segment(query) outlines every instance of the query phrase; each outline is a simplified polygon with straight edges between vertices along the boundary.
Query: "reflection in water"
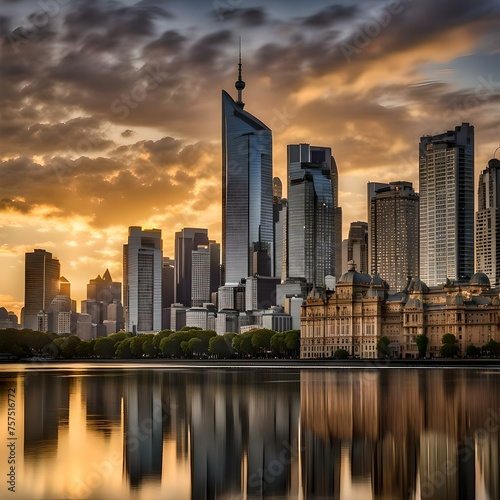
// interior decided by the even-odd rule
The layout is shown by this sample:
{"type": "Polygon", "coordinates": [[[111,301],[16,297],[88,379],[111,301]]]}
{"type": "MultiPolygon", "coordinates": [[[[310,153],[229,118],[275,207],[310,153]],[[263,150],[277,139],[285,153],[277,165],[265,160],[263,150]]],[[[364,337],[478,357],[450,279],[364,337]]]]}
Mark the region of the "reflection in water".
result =
{"type": "MultiPolygon", "coordinates": [[[[34,375],[27,372],[0,372],[0,413],[6,416],[8,388],[16,386],[18,423],[17,498],[135,498],[167,498],[176,499],[231,498],[436,499],[500,499],[499,440],[500,414],[500,371],[462,370],[229,370],[137,370],[98,368],[89,370],[74,364],[63,371],[47,371],[34,375]]],[[[6,450],[0,450],[0,463],[7,464],[6,450]]]]}

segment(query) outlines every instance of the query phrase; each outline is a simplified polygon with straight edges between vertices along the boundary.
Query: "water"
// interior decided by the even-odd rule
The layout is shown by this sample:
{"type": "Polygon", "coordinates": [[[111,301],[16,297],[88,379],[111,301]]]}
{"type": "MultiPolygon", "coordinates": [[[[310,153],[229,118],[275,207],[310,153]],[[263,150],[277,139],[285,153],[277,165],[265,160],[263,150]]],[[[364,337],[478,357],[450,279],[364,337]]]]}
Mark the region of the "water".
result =
{"type": "Polygon", "coordinates": [[[392,499],[500,499],[500,369],[324,369],[209,367],[155,365],[146,369],[137,364],[81,364],[47,365],[0,365],[0,470],[2,479],[0,498],[31,499],[197,499],[281,498],[392,499]],[[8,491],[9,458],[14,460],[15,495],[8,491]],[[8,401],[16,405],[8,423],[8,401]]]}

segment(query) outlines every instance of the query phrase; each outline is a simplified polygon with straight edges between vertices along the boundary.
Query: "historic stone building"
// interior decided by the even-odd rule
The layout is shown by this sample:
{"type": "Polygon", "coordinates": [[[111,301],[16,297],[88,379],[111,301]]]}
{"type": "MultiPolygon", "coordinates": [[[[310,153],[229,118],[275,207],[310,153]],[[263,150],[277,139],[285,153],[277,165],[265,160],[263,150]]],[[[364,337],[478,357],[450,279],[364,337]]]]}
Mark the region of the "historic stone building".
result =
{"type": "Polygon", "coordinates": [[[439,357],[443,334],[454,333],[461,348],[461,355],[465,354],[468,345],[482,346],[492,339],[500,341],[500,290],[491,288],[489,280],[483,273],[476,273],[468,283],[448,282],[430,289],[420,279],[411,279],[403,291],[393,294],[388,293],[388,284],[378,275],[371,276],[355,271],[355,264],[351,261],[347,272],[342,275],[334,292],[314,288],[302,307],[301,320],[301,359],[332,357],[337,349],[346,349],[351,356],[358,358],[377,358],[377,340],[386,335],[390,340],[389,349],[393,358],[413,358],[419,356],[415,340],[417,335],[424,334],[428,337],[427,357],[439,357]]]}

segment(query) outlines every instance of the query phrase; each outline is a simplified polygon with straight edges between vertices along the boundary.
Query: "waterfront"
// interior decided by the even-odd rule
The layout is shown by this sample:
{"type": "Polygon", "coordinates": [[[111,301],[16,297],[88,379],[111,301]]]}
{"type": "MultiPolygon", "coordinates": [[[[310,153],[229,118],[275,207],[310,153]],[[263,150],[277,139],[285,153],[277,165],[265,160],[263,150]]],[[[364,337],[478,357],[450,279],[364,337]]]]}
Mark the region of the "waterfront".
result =
{"type": "MultiPolygon", "coordinates": [[[[399,499],[500,499],[500,369],[493,363],[480,367],[436,366],[432,369],[388,365],[335,369],[323,365],[263,364],[157,363],[146,366],[136,363],[64,363],[0,365],[0,435],[4,443],[12,443],[8,425],[9,395],[15,393],[15,499],[57,499],[62,498],[119,499],[286,498],[399,499]]],[[[0,447],[0,471],[8,473],[9,447],[0,447]]]]}

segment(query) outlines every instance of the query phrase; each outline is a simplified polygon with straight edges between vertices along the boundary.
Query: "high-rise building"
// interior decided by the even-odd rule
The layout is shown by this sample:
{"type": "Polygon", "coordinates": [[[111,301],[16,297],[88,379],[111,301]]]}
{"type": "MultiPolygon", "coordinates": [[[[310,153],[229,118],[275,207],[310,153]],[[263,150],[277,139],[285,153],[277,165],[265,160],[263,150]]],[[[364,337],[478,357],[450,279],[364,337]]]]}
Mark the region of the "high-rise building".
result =
{"type": "Polygon", "coordinates": [[[237,285],[242,279],[256,274],[269,276],[274,268],[273,259],[273,210],[272,206],[273,192],[272,167],[272,132],[265,124],[243,109],[242,92],[245,86],[241,76],[241,58],[240,56],[238,78],[235,86],[238,92],[238,100],[234,101],[226,92],[222,90],[222,270],[224,277],[221,283],[237,285]]]}
{"type": "Polygon", "coordinates": [[[34,330],[38,329],[38,314],[42,311],[47,311],[53,299],[59,294],[60,288],[60,263],[56,258],[52,258],[52,254],[42,249],[36,249],[32,252],[25,253],[25,301],[23,326],[34,330]]]}
{"type": "Polygon", "coordinates": [[[390,183],[385,187],[379,188],[371,200],[371,209],[370,226],[372,234],[371,242],[372,246],[370,254],[372,258],[371,267],[373,273],[378,273],[389,285],[392,290],[398,291],[403,290],[408,282],[409,277],[418,278],[419,272],[419,199],[410,182],[399,181],[390,183]]]}
{"type": "Polygon", "coordinates": [[[338,280],[342,274],[342,209],[338,204],[338,169],[334,157],[331,157],[331,178],[333,190],[334,221],[335,245],[335,276],[338,280]]]}
{"type": "Polygon", "coordinates": [[[199,245],[198,248],[192,251],[192,280],[191,291],[192,289],[191,304],[192,307],[201,307],[205,303],[210,302],[210,251],[207,245],[199,245]]]}
{"type": "Polygon", "coordinates": [[[482,171],[479,178],[478,195],[478,209],[476,213],[476,273],[480,272],[486,274],[492,284],[496,285],[500,284],[500,160],[494,158],[489,161],[486,169],[482,171]]]}
{"type": "MultiPolygon", "coordinates": [[[[371,255],[372,242],[371,221],[371,201],[375,194],[377,190],[388,186],[390,185],[386,183],[376,182],[367,182],[367,210],[368,232],[368,264],[370,267],[370,269],[366,272],[370,274],[374,272],[371,268],[372,256],[371,255]]],[[[342,270],[347,273],[348,267],[342,270]]],[[[345,263],[349,262],[348,260],[344,259],[345,263]]]]}
{"type": "Polygon", "coordinates": [[[213,240],[209,240],[210,264],[210,293],[216,293],[220,285],[221,279],[220,249],[220,243],[218,243],[213,240]]]}
{"type": "Polygon", "coordinates": [[[115,300],[121,302],[121,288],[122,284],[119,282],[114,282],[107,268],[102,277],[99,275],[94,279],[90,279],[87,285],[87,299],[105,303],[106,304],[110,304],[115,300]]]}
{"type": "Polygon", "coordinates": [[[161,230],[155,229],[144,230],[140,227],[129,227],[128,243],[124,245],[123,254],[123,260],[125,327],[128,332],[139,333],[161,331],[162,307],[161,299],[162,293],[161,285],[162,271],[162,249],[161,230]]]}
{"type": "Polygon", "coordinates": [[[175,303],[175,260],[165,257],[164,256],[162,266],[162,330],[170,329],[170,317],[171,313],[170,309],[173,303],[175,303]]]}
{"type": "Polygon", "coordinates": [[[273,276],[281,278],[283,274],[283,254],[285,247],[284,246],[286,239],[286,227],[284,222],[286,217],[287,204],[287,200],[282,197],[282,181],[277,177],[273,177],[273,225],[274,231],[273,246],[274,254],[273,259],[274,265],[273,276]]]}
{"type": "Polygon", "coordinates": [[[184,228],[180,231],[175,233],[175,278],[176,282],[175,295],[175,302],[180,303],[188,307],[192,305],[192,252],[197,249],[200,245],[209,247],[208,229],[192,228],[184,228]]]}
{"type": "MultiPolygon", "coordinates": [[[[357,268],[361,273],[369,273],[368,264],[368,223],[360,221],[351,222],[345,250],[346,256],[343,255],[343,262],[349,263],[348,262],[353,261],[357,264],[357,268]]],[[[346,265],[345,273],[348,270],[346,265]]]]}
{"type": "Polygon", "coordinates": [[[430,286],[435,286],[448,280],[463,280],[473,275],[474,266],[474,128],[466,122],[452,130],[438,135],[421,137],[419,148],[420,229],[420,278],[430,286]]]}
{"type": "Polygon", "coordinates": [[[307,144],[288,145],[288,194],[287,231],[286,278],[305,278],[309,286],[323,286],[325,282],[325,277],[329,275],[335,276],[335,250],[336,246],[335,237],[335,198],[332,177],[334,163],[330,148],[311,146],[307,144]]]}

